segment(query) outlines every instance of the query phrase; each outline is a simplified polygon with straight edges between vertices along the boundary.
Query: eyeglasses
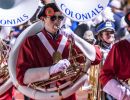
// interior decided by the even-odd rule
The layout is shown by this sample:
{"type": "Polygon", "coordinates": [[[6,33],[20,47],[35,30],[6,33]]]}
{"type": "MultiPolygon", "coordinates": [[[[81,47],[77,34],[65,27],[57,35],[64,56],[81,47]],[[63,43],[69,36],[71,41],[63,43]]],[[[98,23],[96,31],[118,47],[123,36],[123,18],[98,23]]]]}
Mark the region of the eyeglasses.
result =
{"type": "Polygon", "coordinates": [[[50,16],[51,21],[55,21],[57,19],[61,21],[64,19],[64,16],[57,16],[53,15],[55,16],[50,16]]]}

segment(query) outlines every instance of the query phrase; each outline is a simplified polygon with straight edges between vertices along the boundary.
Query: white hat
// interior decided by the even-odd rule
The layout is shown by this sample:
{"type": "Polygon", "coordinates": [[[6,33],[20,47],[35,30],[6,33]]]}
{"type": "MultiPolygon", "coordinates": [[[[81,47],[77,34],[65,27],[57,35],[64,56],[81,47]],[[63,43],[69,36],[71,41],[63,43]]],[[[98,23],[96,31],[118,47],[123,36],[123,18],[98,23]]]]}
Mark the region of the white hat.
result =
{"type": "Polygon", "coordinates": [[[110,2],[110,6],[113,7],[120,9],[121,7],[121,2],[118,0],[113,0],[110,2]]]}
{"type": "Polygon", "coordinates": [[[38,0],[0,0],[0,26],[16,26],[24,23],[28,21],[35,13],[38,7],[38,0]]]}

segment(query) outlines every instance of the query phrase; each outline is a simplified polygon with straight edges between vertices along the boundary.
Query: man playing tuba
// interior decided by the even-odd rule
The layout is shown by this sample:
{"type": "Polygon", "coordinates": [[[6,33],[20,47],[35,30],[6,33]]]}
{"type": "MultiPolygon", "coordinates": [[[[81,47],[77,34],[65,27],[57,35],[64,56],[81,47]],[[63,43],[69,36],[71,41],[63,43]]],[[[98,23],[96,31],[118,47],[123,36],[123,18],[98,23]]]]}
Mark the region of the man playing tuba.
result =
{"type": "MultiPolygon", "coordinates": [[[[64,32],[60,30],[59,27],[61,23],[64,18],[63,14],[59,10],[55,4],[56,3],[48,3],[50,4],[46,4],[44,8],[41,12],[38,17],[44,22],[44,27],[40,32],[35,35],[28,37],[24,40],[21,46],[19,51],[17,63],[16,68],[16,76],[18,81],[20,85],[24,85],[26,86],[32,83],[44,80],[46,80],[50,79],[51,76],[53,76],[58,73],[62,72],[66,74],[66,70],[70,67],[72,63],[74,63],[71,58],[69,58],[71,54],[70,55],[70,50],[73,49],[74,49],[73,52],[71,52],[73,56],[76,56],[76,54],[83,54],[79,48],[73,43],[73,39],[69,39],[60,33],[60,32],[64,32]],[[72,45],[71,49],[70,49],[71,43],[72,45]]],[[[96,63],[96,64],[100,62],[101,58],[100,52],[97,52],[98,50],[96,49],[97,51],[96,51],[93,64],[94,63],[96,63]]],[[[70,95],[69,97],[63,98],[62,98],[62,94],[59,89],[59,94],[61,97],[61,99],[66,100],[76,100],[75,94],[70,95]]],[[[60,81],[52,83],[45,88],[56,86],[55,87],[59,88],[58,85],[59,84],[64,83],[64,80],[60,81]]],[[[76,62],[81,63],[86,62],[86,57],[82,56],[80,56],[76,58],[76,62]]],[[[44,100],[44,99],[45,98],[41,99],[44,100]]]]}

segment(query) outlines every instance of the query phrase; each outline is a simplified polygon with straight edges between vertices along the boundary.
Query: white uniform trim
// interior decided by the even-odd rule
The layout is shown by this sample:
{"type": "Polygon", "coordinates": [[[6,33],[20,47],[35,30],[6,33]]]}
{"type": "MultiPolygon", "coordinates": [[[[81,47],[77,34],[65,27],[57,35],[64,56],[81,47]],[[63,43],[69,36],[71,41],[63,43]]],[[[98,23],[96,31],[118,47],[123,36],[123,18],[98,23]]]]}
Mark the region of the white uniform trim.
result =
{"type": "Polygon", "coordinates": [[[51,56],[52,56],[55,50],[53,49],[49,42],[43,34],[42,32],[38,33],[37,35],[41,41],[42,43],[46,48],[51,56]]]}
{"type": "Polygon", "coordinates": [[[63,36],[59,46],[57,51],[58,51],[62,54],[63,51],[65,47],[67,40],[68,39],[64,36],[63,36]]]}
{"type": "Polygon", "coordinates": [[[130,44],[130,35],[127,35],[126,39],[130,44]]]}
{"type": "MultiPolygon", "coordinates": [[[[49,42],[46,38],[44,34],[41,32],[40,31],[37,35],[41,41],[48,51],[51,56],[53,56],[53,54],[55,51],[49,42]]],[[[67,43],[67,38],[64,36],[63,36],[61,41],[57,50],[58,51],[62,54],[63,51],[65,47],[66,41],[67,43]]]]}

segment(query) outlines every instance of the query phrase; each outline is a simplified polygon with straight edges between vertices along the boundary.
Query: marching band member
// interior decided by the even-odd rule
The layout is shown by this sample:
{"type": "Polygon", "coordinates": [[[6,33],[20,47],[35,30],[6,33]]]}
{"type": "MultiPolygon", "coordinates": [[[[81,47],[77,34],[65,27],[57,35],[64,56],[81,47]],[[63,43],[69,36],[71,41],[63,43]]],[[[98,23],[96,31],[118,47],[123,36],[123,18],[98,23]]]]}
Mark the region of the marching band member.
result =
{"type": "Polygon", "coordinates": [[[105,60],[108,53],[112,47],[113,44],[115,39],[114,35],[115,31],[115,26],[113,22],[111,21],[107,21],[109,20],[105,21],[104,21],[97,25],[96,32],[98,33],[96,35],[97,39],[97,43],[100,47],[100,49],[103,54],[102,57],[103,55],[103,64],[105,60]]]}
{"type": "MultiPolygon", "coordinates": [[[[8,80],[9,84],[6,86],[8,87],[7,91],[1,94],[0,92],[1,96],[0,94],[0,100],[12,100],[13,94],[14,94],[14,90],[13,83],[12,84],[11,79],[8,80]]],[[[3,40],[6,38],[7,38],[7,37],[10,32],[10,27],[1,27],[0,32],[0,43],[1,47],[0,47],[2,51],[0,51],[1,55],[3,51],[2,45],[3,47],[3,43],[6,44],[3,40]]],[[[1,56],[0,63],[0,68],[1,68],[7,65],[7,62],[2,59],[2,58],[1,56]]],[[[5,79],[4,81],[3,76],[1,76],[2,71],[0,74],[0,86],[1,86],[5,83],[5,79]]],[[[6,49],[6,48],[4,50],[8,51],[6,49]]]]}
{"type": "MultiPolygon", "coordinates": [[[[130,70],[129,65],[130,58],[129,54],[130,55],[129,51],[130,47],[130,35],[128,35],[125,39],[118,42],[114,44],[107,57],[103,67],[102,68],[100,72],[100,78],[99,76],[100,81],[103,86],[103,91],[109,94],[115,98],[115,99],[122,100],[130,100],[130,90],[129,85],[130,79],[129,81],[130,77],[130,72],[129,74],[130,70]]],[[[125,19],[125,20],[128,25],[127,29],[128,29],[129,33],[130,31],[130,12],[126,14],[125,19]]]]}
{"type": "Polygon", "coordinates": [[[11,100],[15,98],[15,94],[16,90],[13,85],[11,78],[10,79],[9,74],[10,73],[6,72],[6,66],[8,66],[7,62],[8,56],[10,49],[11,45],[10,42],[11,40],[9,39],[9,35],[11,31],[11,27],[3,27],[5,26],[1,27],[0,34],[0,56],[1,54],[0,61],[0,100],[11,100]]]}
{"type": "MultiPolygon", "coordinates": [[[[16,74],[19,84],[23,85],[27,85],[31,83],[43,80],[48,80],[50,77],[52,75],[59,72],[66,70],[70,65],[70,61],[67,59],[69,55],[69,49],[68,47],[70,43],[70,40],[60,33],[59,27],[61,23],[64,18],[63,14],[61,13],[55,4],[56,3],[48,3],[50,4],[46,4],[42,12],[43,13],[40,13],[38,17],[44,22],[44,29],[35,35],[29,37],[25,39],[21,46],[18,57],[16,68],[16,74]],[[55,59],[53,59],[54,55],[55,53],[55,56],[63,58],[58,61],[59,62],[54,62],[55,59]]],[[[101,58],[100,52],[96,52],[96,54],[95,61],[93,62],[99,63],[101,58]]],[[[75,95],[72,95],[63,100],[76,100],[76,99],[75,95]]],[[[80,49],[75,45],[74,46],[74,47],[78,53],[81,53],[80,49]]],[[[84,62],[84,59],[81,57],[81,58],[77,60],[80,62],[84,62]]]]}
{"type": "MultiPolygon", "coordinates": [[[[110,21],[106,20],[108,21],[104,21],[99,24],[96,29],[97,35],[96,33],[97,39],[97,43],[99,46],[102,53],[102,62],[101,67],[102,67],[110,50],[111,49],[113,44],[114,44],[115,36],[114,38],[115,34],[114,35],[115,31],[115,27],[114,22],[110,21]]],[[[114,98],[109,95],[103,92],[102,95],[102,100],[103,98],[109,100],[114,100],[112,99],[114,98]]]]}

